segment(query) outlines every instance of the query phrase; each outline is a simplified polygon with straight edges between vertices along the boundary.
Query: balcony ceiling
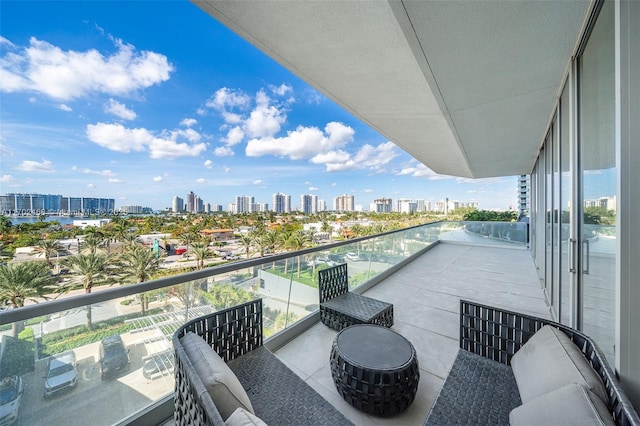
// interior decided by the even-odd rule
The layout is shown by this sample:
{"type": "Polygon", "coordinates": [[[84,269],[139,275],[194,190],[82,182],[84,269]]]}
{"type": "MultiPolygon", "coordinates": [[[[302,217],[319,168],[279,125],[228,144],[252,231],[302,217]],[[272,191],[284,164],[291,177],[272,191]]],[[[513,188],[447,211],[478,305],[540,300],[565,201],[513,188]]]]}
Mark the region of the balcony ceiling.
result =
{"type": "Polygon", "coordinates": [[[437,173],[475,178],[527,174],[531,172],[566,71],[590,6],[590,1],[462,1],[235,1],[193,0],[197,5],[275,60],[383,135],[437,173]]]}

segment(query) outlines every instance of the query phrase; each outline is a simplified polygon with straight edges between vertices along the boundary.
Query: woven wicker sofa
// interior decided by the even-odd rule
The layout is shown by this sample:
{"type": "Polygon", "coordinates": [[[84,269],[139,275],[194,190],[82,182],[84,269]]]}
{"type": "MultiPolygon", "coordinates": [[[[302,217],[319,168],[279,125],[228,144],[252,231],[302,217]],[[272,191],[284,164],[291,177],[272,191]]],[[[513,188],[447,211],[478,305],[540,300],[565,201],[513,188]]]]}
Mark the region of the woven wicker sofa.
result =
{"type": "Polygon", "coordinates": [[[173,334],[173,342],[176,362],[175,375],[174,418],[176,425],[199,425],[255,424],[244,421],[235,424],[228,416],[228,400],[214,399],[211,395],[220,396],[211,390],[211,377],[221,374],[216,370],[206,377],[200,375],[202,362],[187,345],[196,342],[206,357],[216,358],[224,369],[226,364],[238,380],[250,402],[255,416],[268,425],[352,425],[346,418],[263,345],[262,312],[262,298],[243,304],[208,315],[186,323],[173,334]],[[203,346],[200,337],[205,341],[203,346]]]}
{"type": "Polygon", "coordinates": [[[565,415],[569,409],[574,416],[570,421],[564,420],[564,424],[587,424],[584,416],[592,416],[596,410],[583,410],[580,404],[564,404],[567,392],[576,390],[589,401],[585,406],[601,404],[600,413],[605,422],[597,421],[593,424],[640,425],[640,420],[632,405],[620,387],[604,356],[593,341],[582,333],[563,325],[551,321],[461,300],[460,307],[460,349],[452,367],[425,422],[425,425],[481,424],[501,425],[518,424],[559,424],[563,422],[552,416],[559,412],[565,415]],[[539,343],[543,331],[565,341],[565,348],[575,352],[588,371],[582,373],[595,372],[594,376],[602,390],[599,397],[581,385],[570,383],[552,391],[523,402],[533,386],[524,380],[527,374],[533,376],[533,381],[555,380],[557,373],[553,370],[556,357],[547,357],[545,363],[532,371],[521,372],[531,354],[539,354],[548,348],[539,343]],[[514,375],[514,367],[519,367],[519,372],[514,375]],[[532,337],[531,344],[524,346],[532,337]],[[522,347],[524,351],[516,355],[522,347]]]}
{"type": "Polygon", "coordinates": [[[355,293],[349,291],[347,263],[320,270],[318,274],[320,314],[321,322],[331,328],[339,331],[349,326],[357,324],[375,324],[387,327],[393,327],[393,305],[385,302],[355,293]]]}

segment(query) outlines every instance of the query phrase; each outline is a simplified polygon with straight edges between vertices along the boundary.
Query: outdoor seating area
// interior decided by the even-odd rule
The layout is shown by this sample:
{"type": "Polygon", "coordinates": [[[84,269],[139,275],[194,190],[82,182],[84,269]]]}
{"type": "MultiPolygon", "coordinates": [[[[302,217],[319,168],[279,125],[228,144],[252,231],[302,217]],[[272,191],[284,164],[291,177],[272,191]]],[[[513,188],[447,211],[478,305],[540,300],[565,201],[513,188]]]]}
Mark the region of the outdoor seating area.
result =
{"type": "Polygon", "coordinates": [[[349,291],[347,263],[345,263],[318,271],[318,275],[320,310],[320,318],[323,324],[337,331],[355,324],[375,324],[386,327],[393,327],[393,304],[355,293],[349,291]]]}
{"type": "Polygon", "coordinates": [[[263,345],[262,312],[262,299],[252,301],[207,315],[187,323],[176,331],[173,336],[176,364],[175,373],[174,420],[176,425],[245,425],[249,424],[290,425],[348,425],[353,424],[263,345]]]}
{"type": "Polygon", "coordinates": [[[460,349],[451,369],[426,420],[425,425],[482,424],[505,425],[542,424],[570,424],[639,425],[640,421],[630,402],[620,387],[604,356],[590,338],[571,328],[548,320],[460,300],[460,349]]]}

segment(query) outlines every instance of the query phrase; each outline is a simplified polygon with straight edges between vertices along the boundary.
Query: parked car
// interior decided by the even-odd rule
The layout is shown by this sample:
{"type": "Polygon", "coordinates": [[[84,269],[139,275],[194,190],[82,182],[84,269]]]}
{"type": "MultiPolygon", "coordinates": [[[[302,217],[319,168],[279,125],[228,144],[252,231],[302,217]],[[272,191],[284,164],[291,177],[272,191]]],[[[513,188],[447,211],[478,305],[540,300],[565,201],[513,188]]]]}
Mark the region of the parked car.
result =
{"type": "Polygon", "coordinates": [[[144,378],[153,379],[162,375],[170,374],[174,369],[174,357],[172,348],[164,351],[152,354],[144,359],[143,358],[144,364],[142,370],[144,378]]]}
{"type": "Polygon", "coordinates": [[[47,362],[44,386],[44,398],[47,398],[64,390],[72,389],[77,386],[78,375],[76,357],[74,351],[69,351],[49,358],[47,362]]]}
{"type": "Polygon", "coordinates": [[[10,425],[16,422],[24,389],[22,378],[18,376],[9,376],[0,380],[0,426],[10,425]]]}
{"type": "Polygon", "coordinates": [[[345,260],[356,261],[357,261],[361,260],[360,256],[357,253],[353,252],[348,252],[345,256],[345,260]]]}
{"type": "Polygon", "coordinates": [[[337,262],[334,261],[327,258],[321,257],[316,259],[309,262],[310,267],[311,266],[315,266],[326,265],[330,267],[337,265],[337,262]]]}
{"type": "Polygon", "coordinates": [[[125,346],[120,335],[111,335],[101,340],[99,347],[99,358],[101,378],[103,380],[108,377],[113,377],[122,371],[129,370],[130,364],[129,352],[125,346]]]}

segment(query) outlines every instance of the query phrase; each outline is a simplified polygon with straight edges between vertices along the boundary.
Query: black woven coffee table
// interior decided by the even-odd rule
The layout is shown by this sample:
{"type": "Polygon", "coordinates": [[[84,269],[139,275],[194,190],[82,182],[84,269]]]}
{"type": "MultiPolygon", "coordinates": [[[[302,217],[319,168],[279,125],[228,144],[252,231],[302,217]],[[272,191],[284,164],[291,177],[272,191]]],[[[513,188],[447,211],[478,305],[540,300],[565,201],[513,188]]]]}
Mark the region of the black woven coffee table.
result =
{"type": "Polygon", "coordinates": [[[344,399],[354,407],[366,413],[384,417],[396,415],[404,411],[414,400],[419,381],[419,369],[415,349],[409,341],[399,334],[385,327],[369,324],[360,324],[345,328],[337,334],[332,347],[330,359],[331,374],[338,391],[344,399]]]}

